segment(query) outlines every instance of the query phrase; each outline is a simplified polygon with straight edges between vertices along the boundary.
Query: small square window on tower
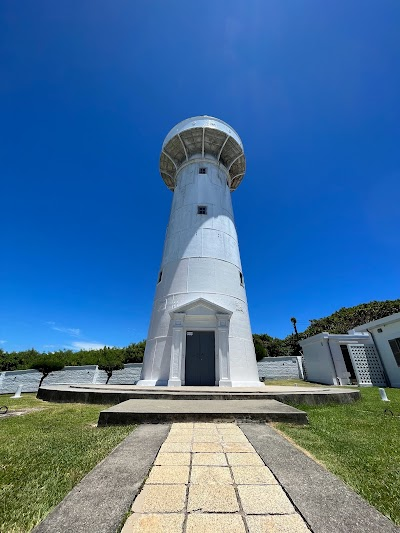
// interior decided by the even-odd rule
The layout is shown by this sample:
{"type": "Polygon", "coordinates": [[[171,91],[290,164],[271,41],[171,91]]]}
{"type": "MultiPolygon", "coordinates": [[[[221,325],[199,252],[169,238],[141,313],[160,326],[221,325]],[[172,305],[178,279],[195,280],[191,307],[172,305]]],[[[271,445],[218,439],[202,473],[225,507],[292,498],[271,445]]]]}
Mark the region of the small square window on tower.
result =
{"type": "Polygon", "coordinates": [[[197,211],[198,214],[202,215],[206,215],[207,213],[207,206],[200,206],[199,204],[197,211]]]}
{"type": "Polygon", "coordinates": [[[207,174],[207,167],[200,167],[199,170],[199,174],[207,174]]]}

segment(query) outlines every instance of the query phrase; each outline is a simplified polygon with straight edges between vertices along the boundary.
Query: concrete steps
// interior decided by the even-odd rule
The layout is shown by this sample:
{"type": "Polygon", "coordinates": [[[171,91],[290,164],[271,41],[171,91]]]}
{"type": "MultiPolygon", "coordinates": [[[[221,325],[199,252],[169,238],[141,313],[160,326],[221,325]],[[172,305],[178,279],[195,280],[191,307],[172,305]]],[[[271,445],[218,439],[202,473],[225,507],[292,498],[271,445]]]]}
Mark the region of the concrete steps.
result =
{"type": "Polygon", "coordinates": [[[228,401],[219,399],[205,400],[180,400],[136,399],[125,401],[108,409],[101,411],[98,422],[98,426],[138,423],[159,423],[183,421],[189,422],[200,421],[204,422],[231,421],[288,422],[302,424],[308,424],[306,413],[288,405],[270,399],[266,400],[262,399],[252,400],[242,399],[238,400],[232,399],[228,401]]]}

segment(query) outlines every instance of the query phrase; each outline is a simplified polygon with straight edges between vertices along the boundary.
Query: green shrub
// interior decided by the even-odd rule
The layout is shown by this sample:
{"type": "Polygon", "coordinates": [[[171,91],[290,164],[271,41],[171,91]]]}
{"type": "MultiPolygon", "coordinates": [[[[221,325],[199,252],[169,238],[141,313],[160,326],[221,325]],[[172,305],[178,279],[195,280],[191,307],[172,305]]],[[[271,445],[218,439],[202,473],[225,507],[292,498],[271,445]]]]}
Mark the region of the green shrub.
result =
{"type": "Polygon", "coordinates": [[[256,335],[253,335],[253,341],[255,349],[256,357],[257,361],[259,361],[265,357],[267,356],[267,351],[263,343],[260,338],[256,335]]]}
{"type": "Polygon", "coordinates": [[[40,356],[31,364],[31,368],[35,369],[42,373],[42,376],[39,385],[39,389],[44,379],[52,372],[62,370],[64,367],[64,363],[58,359],[53,356],[53,353],[48,355],[44,355],[40,356]]]}
{"type": "Polygon", "coordinates": [[[124,366],[122,355],[119,349],[113,348],[104,347],[101,354],[100,359],[98,364],[98,368],[106,372],[107,376],[106,385],[112,376],[113,372],[117,370],[123,370],[124,366]]]}

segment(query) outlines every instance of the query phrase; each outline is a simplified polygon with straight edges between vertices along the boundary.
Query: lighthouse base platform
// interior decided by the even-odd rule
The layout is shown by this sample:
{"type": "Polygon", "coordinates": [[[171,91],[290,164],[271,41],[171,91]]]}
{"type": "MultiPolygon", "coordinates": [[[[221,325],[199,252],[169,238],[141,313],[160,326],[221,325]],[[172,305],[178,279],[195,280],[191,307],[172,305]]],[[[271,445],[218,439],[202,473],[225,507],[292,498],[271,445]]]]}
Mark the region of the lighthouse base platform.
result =
{"type": "Polygon", "coordinates": [[[98,421],[98,426],[143,423],[190,422],[249,422],[289,422],[299,424],[308,424],[306,413],[295,408],[274,400],[173,400],[137,399],[135,400],[128,400],[101,412],[98,421]]]}
{"type": "Polygon", "coordinates": [[[180,421],[230,421],[289,422],[301,424],[308,424],[306,413],[292,406],[297,405],[311,405],[331,403],[351,403],[361,398],[359,390],[347,388],[331,387],[266,386],[250,388],[212,387],[146,387],[123,385],[63,385],[42,386],[37,393],[37,399],[55,402],[69,402],[114,405],[100,412],[98,425],[109,425],[139,423],[166,423],[180,421]]]}
{"type": "Polygon", "coordinates": [[[142,399],[151,400],[175,401],[182,400],[256,400],[273,400],[294,405],[312,405],[332,403],[352,403],[360,398],[360,390],[343,387],[322,387],[280,386],[270,385],[252,388],[212,387],[192,387],[188,386],[174,387],[143,387],[132,385],[115,385],[62,384],[58,385],[43,386],[38,390],[37,398],[47,401],[60,402],[103,404],[114,405],[129,400],[138,400],[142,399]]]}

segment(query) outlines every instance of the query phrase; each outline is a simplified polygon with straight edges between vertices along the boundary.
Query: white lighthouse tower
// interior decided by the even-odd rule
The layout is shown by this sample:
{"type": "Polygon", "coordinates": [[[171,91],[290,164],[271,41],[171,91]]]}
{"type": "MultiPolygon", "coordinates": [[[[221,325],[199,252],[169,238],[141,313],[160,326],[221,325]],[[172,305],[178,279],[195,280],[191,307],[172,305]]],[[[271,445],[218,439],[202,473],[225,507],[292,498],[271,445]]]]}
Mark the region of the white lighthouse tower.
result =
{"type": "Polygon", "coordinates": [[[260,386],[249,318],[246,294],[232,207],[231,194],[242,181],[245,171],[245,157],[242,143],[237,133],[226,122],[207,116],[198,116],[182,121],[170,131],[164,141],[160,158],[160,173],[168,188],[174,193],[148,335],[141,378],[137,385],[148,386],[230,386],[251,387],[260,386]]]}

